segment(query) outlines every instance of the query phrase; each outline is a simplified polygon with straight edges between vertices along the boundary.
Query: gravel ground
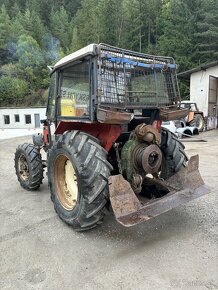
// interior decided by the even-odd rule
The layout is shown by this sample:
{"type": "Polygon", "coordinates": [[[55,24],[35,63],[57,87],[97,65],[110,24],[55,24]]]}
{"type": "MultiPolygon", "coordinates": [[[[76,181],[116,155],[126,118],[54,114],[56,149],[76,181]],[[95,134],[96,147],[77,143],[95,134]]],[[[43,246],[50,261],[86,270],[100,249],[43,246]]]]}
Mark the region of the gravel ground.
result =
{"type": "Polygon", "coordinates": [[[208,195],[193,201],[185,206],[181,206],[147,222],[130,228],[124,228],[116,222],[111,212],[107,215],[102,226],[86,233],[77,233],[59,219],[54,210],[51,202],[46,177],[39,191],[33,192],[27,192],[19,186],[14,172],[13,155],[18,144],[31,141],[31,137],[23,137],[0,141],[0,252],[0,289],[116,289],[212,289],[218,289],[218,237],[217,233],[218,217],[217,213],[218,177],[218,129],[200,134],[208,142],[196,142],[186,143],[187,152],[189,156],[200,153],[200,171],[206,183],[212,187],[212,192],[208,195]]]}

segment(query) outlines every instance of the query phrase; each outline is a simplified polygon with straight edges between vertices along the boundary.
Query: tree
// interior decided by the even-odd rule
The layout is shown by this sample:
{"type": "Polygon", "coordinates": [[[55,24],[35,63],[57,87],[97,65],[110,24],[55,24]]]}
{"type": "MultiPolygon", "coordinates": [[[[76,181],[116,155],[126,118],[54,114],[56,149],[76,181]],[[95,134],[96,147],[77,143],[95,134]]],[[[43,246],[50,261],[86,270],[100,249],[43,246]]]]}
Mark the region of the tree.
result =
{"type": "Polygon", "coordinates": [[[194,20],[191,8],[188,0],[174,0],[170,1],[166,1],[163,7],[161,15],[159,19],[159,29],[158,52],[162,54],[174,57],[178,63],[180,71],[185,70],[193,66],[192,55],[194,48],[193,36],[194,30],[194,20]]]}
{"type": "Polygon", "coordinates": [[[120,9],[115,9],[119,13],[113,12],[114,15],[117,20],[115,21],[121,29],[119,29],[119,43],[124,47],[133,50],[141,51],[144,44],[142,44],[144,41],[144,30],[145,24],[143,21],[145,8],[145,4],[146,0],[124,0],[117,3],[120,5],[120,9]]]}
{"type": "Polygon", "coordinates": [[[210,0],[208,1],[203,1],[201,6],[201,10],[199,12],[198,18],[196,21],[196,30],[194,34],[195,50],[193,56],[196,64],[207,62],[217,59],[218,55],[218,13],[217,15],[218,7],[218,0],[210,0]]]}
{"type": "Polygon", "coordinates": [[[122,0],[118,1],[114,0],[100,0],[97,8],[96,15],[98,17],[99,33],[99,38],[100,42],[104,42],[115,46],[119,46],[121,44],[122,40],[123,25],[124,17],[123,2],[122,0]]]}
{"type": "Polygon", "coordinates": [[[52,10],[50,18],[50,26],[52,35],[58,39],[60,41],[61,45],[65,52],[67,52],[70,46],[70,42],[72,38],[72,29],[71,22],[69,18],[69,16],[67,12],[63,6],[62,5],[59,11],[56,11],[52,10]]]}
{"type": "MultiPolygon", "coordinates": [[[[98,11],[99,5],[99,0],[82,0],[81,3],[81,9],[78,10],[74,19],[73,25],[74,27],[74,39],[76,35],[76,37],[78,41],[77,47],[81,47],[94,42],[99,43],[100,41],[100,30],[99,13],[99,9],[98,11]]],[[[77,44],[73,43],[74,47],[77,44]]]]}
{"type": "Polygon", "coordinates": [[[10,25],[10,19],[8,14],[4,5],[2,5],[0,12],[0,50],[0,65],[6,63],[7,63],[8,59],[7,43],[9,38],[11,26],[10,25]]]}
{"type": "Polygon", "coordinates": [[[28,88],[28,84],[25,80],[9,76],[2,76],[0,79],[0,105],[2,106],[6,104],[15,105],[22,104],[22,101],[29,92],[28,88]]]}
{"type": "Polygon", "coordinates": [[[123,33],[122,41],[124,44],[124,46],[130,49],[148,53],[152,53],[156,50],[157,34],[157,20],[159,16],[162,4],[162,0],[123,0],[123,9],[122,7],[123,15],[123,28],[122,35],[123,33]]]}
{"type": "Polygon", "coordinates": [[[42,84],[44,76],[41,71],[44,66],[44,61],[43,54],[41,50],[39,45],[35,39],[30,36],[25,35],[21,35],[23,36],[20,36],[17,45],[17,49],[16,53],[18,60],[18,68],[20,69],[20,73],[26,81],[28,81],[30,85],[31,90],[37,89],[38,87],[39,89],[42,84]]]}
{"type": "Polygon", "coordinates": [[[20,22],[23,27],[25,30],[26,34],[30,35],[31,36],[41,45],[42,43],[42,37],[46,31],[46,30],[39,16],[35,11],[31,11],[27,8],[22,16],[22,18],[20,18],[20,22]]]}
{"type": "MultiPolygon", "coordinates": [[[[27,32],[24,26],[23,19],[23,15],[20,11],[16,11],[16,15],[13,20],[12,18],[11,25],[11,29],[10,40],[15,43],[17,42],[19,37],[27,32]]],[[[16,6],[15,9],[17,9],[16,6]]]]}
{"type": "Polygon", "coordinates": [[[199,64],[217,59],[218,55],[218,0],[212,0],[119,0],[48,0],[44,1],[32,0],[1,0],[0,17],[0,72],[5,76],[12,78],[22,79],[28,83],[28,93],[34,98],[40,95],[39,91],[48,87],[47,64],[51,65],[68,53],[94,42],[104,42],[116,46],[147,53],[173,56],[178,64],[180,71],[189,69],[199,64]]]}

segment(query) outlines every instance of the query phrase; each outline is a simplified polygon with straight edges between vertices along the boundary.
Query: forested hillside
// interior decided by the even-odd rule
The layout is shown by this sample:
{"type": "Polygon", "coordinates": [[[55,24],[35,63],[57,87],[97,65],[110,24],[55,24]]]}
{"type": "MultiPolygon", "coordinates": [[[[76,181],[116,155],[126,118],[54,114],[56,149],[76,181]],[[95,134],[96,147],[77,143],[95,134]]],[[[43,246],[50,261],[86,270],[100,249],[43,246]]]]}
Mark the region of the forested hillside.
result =
{"type": "Polygon", "coordinates": [[[46,93],[49,83],[47,65],[52,65],[63,56],[93,42],[104,42],[109,44],[143,52],[173,56],[179,65],[179,70],[182,71],[203,63],[218,59],[218,0],[81,0],[0,0],[0,105],[29,105],[44,104],[47,97],[46,93]]]}

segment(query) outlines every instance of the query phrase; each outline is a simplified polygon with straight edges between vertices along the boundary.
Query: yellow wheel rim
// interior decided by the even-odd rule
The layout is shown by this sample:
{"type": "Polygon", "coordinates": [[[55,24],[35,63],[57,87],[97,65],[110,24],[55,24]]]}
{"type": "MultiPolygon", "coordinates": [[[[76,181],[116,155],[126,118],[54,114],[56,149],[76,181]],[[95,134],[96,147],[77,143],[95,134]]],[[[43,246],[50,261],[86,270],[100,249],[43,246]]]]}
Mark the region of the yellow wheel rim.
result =
{"type": "Polygon", "coordinates": [[[57,194],[57,196],[62,206],[67,210],[72,210],[76,205],[78,197],[78,191],[77,176],[74,168],[70,160],[64,155],[60,155],[56,158],[54,166],[55,189],[57,194]]]}

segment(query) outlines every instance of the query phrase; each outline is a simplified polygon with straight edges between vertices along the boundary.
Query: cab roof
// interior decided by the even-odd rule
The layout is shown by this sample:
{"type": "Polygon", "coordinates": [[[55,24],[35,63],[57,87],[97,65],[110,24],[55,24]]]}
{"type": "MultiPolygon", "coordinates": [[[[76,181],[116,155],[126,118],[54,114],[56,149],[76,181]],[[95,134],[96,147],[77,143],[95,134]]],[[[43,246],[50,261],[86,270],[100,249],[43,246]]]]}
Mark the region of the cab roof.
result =
{"type": "Polygon", "coordinates": [[[61,59],[54,65],[53,70],[53,71],[59,68],[64,66],[73,61],[75,61],[89,55],[94,55],[96,54],[96,50],[97,44],[93,43],[94,44],[87,45],[87,46],[80,49],[66,56],[61,59]]]}
{"type": "Polygon", "coordinates": [[[107,44],[101,43],[100,44],[92,43],[64,57],[57,62],[52,69],[51,74],[58,69],[63,67],[70,63],[81,59],[87,56],[94,56],[98,54],[99,53],[98,48],[99,48],[104,51],[105,51],[107,55],[109,50],[110,51],[113,61],[122,59],[127,62],[134,61],[138,64],[140,62],[144,62],[152,65],[153,64],[160,64],[169,63],[169,66],[173,66],[170,68],[176,68],[175,62],[173,58],[171,57],[161,56],[157,56],[141,53],[128,50],[115,47],[107,44]]]}

